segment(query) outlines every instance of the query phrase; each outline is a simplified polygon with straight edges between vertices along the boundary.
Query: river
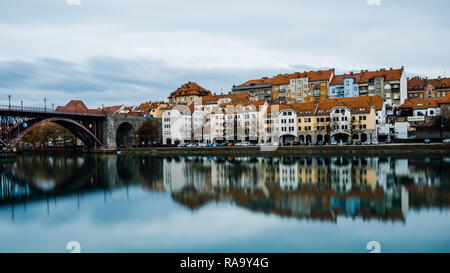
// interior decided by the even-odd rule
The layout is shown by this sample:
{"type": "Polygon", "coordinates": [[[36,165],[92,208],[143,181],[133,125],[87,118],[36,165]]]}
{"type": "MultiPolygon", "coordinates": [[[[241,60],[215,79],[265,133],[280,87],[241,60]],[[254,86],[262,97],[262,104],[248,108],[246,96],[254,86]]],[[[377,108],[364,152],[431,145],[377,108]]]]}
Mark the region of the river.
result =
{"type": "Polygon", "coordinates": [[[70,252],[66,247],[68,242],[77,241],[82,252],[368,252],[367,243],[375,241],[380,252],[450,252],[450,158],[441,156],[377,157],[158,157],[139,155],[17,155],[15,159],[0,159],[0,252],[70,252]]]}

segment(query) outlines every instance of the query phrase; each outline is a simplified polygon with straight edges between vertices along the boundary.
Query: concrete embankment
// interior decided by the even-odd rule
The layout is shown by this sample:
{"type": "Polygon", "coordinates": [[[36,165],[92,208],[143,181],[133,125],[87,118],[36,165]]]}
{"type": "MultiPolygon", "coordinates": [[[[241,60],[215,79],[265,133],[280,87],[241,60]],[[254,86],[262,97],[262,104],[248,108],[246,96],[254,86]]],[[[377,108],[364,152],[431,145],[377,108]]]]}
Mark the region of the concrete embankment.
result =
{"type": "Polygon", "coordinates": [[[450,155],[450,144],[389,144],[387,145],[360,145],[312,146],[295,146],[265,147],[182,147],[161,147],[139,148],[134,148],[123,150],[118,150],[117,153],[122,154],[142,154],[160,156],[189,156],[193,155],[200,156],[291,156],[314,155],[343,155],[372,156],[409,155],[407,156],[416,155],[422,156],[431,155],[450,155]]]}

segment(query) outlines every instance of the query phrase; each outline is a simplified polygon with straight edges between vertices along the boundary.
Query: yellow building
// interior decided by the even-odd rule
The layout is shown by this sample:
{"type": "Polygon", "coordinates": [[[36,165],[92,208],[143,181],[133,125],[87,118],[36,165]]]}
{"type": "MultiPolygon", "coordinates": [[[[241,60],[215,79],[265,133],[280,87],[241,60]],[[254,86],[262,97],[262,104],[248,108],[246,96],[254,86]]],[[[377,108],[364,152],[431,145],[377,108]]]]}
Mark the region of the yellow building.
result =
{"type": "Polygon", "coordinates": [[[382,97],[377,96],[359,97],[347,98],[327,99],[306,103],[298,103],[293,105],[297,112],[298,126],[298,141],[305,143],[309,143],[321,141],[323,142],[355,140],[364,141],[377,139],[377,120],[383,118],[384,105],[382,97]]]}

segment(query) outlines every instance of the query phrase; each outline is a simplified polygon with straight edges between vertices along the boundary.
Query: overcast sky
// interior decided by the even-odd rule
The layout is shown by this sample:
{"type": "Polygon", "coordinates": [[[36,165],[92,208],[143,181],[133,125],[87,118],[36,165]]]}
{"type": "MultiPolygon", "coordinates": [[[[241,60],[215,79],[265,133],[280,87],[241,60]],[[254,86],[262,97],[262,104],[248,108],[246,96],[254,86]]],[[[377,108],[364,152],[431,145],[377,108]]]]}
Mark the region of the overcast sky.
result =
{"type": "Polygon", "coordinates": [[[249,79],[321,68],[335,68],[340,72],[405,66],[408,75],[450,76],[450,22],[448,18],[450,0],[298,0],[294,1],[236,0],[221,1],[207,0],[179,0],[175,1],[125,0],[0,0],[0,104],[8,104],[8,94],[12,94],[12,103],[19,105],[22,99],[25,105],[43,106],[44,97],[50,103],[63,106],[69,99],[82,99],[90,107],[122,104],[135,105],[148,100],[165,99],[174,90],[187,81],[195,81],[213,92],[229,92],[233,84],[239,84],[249,79]]]}

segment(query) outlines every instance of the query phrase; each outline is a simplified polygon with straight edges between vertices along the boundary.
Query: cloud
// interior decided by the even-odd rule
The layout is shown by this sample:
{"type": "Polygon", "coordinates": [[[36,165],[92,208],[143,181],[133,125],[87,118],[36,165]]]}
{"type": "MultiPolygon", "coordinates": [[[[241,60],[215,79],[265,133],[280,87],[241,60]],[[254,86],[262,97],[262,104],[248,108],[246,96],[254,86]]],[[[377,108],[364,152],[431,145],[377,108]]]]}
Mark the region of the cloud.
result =
{"type": "Polygon", "coordinates": [[[450,56],[447,52],[447,46],[450,42],[450,22],[445,11],[450,8],[450,1],[438,0],[431,5],[424,1],[411,0],[384,1],[380,8],[373,8],[367,3],[376,4],[380,1],[324,0],[320,1],[270,1],[260,0],[215,2],[203,0],[193,1],[147,1],[131,0],[126,2],[114,0],[83,1],[81,5],[70,6],[63,0],[19,1],[5,0],[0,3],[0,105],[11,92],[16,103],[22,99],[30,104],[39,103],[46,97],[59,104],[73,98],[88,100],[88,105],[95,107],[102,104],[134,104],[151,99],[163,99],[184,82],[192,80],[213,91],[228,91],[232,86],[250,79],[282,73],[334,67],[340,72],[405,66],[408,75],[450,76],[450,56]],[[318,14],[327,14],[318,20],[318,14]]]}
{"type": "MultiPolygon", "coordinates": [[[[63,105],[72,99],[82,99],[90,107],[97,107],[103,105],[115,105],[120,104],[137,105],[141,102],[149,100],[167,100],[167,95],[187,81],[195,81],[215,93],[226,93],[231,91],[232,85],[241,83],[252,77],[261,77],[267,75],[274,75],[284,72],[282,68],[277,67],[260,69],[254,69],[244,68],[240,69],[220,68],[186,68],[175,66],[161,60],[148,60],[144,58],[119,58],[104,56],[91,57],[85,63],[78,63],[50,58],[43,58],[35,60],[22,60],[0,61],[0,93],[5,94],[4,98],[0,98],[0,104],[6,104],[7,94],[12,94],[13,104],[19,104],[22,99],[25,106],[38,106],[43,103],[44,98],[56,105],[63,105]]],[[[311,70],[316,68],[304,65],[289,67],[297,71],[311,70]]]]}

